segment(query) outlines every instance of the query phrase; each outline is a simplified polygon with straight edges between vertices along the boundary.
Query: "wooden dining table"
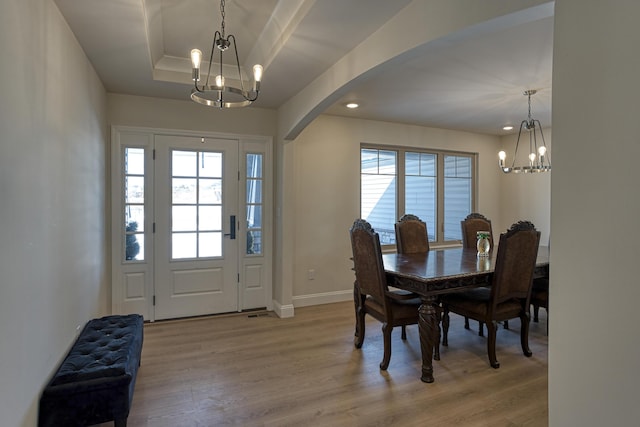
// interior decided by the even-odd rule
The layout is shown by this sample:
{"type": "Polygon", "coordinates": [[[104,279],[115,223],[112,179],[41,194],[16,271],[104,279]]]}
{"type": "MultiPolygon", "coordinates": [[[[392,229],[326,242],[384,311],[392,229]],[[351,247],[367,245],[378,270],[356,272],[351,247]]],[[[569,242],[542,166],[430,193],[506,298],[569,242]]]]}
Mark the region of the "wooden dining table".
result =
{"type": "MultiPolygon", "coordinates": [[[[420,296],[422,303],[419,309],[419,331],[422,359],[422,370],[421,381],[428,383],[434,382],[432,359],[439,360],[439,352],[433,350],[439,348],[440,330],[437,307],[439,295],[460,291],[471,288],[491,285],[497,250],[492,250],[488,256],[480,257],[475,249],[463,248],[449,248],[429,251],[425,253],[409,254],[383,253],[383,259],[388,285],[415,293],[420,296]]],[[[534,278],[549,277],[549,247],[540,246],[538,252],[534,278]]]]}

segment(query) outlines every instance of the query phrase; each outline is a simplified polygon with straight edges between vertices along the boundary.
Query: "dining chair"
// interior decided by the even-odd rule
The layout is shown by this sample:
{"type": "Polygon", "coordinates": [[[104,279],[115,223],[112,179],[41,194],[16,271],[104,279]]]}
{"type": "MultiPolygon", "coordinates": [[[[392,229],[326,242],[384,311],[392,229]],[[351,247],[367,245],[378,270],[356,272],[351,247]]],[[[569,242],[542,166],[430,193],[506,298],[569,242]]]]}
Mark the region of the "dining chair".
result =
{"type": "Polygon", "coordinates": [[[529,358],[532,354],[528,342],[529,323],[530,319],[529,309],[533,278],[539,243],[540,233],[530,221],[521,221],[512,225],[508,231],[500,236],[491,288],[482,287],[442,296],[443,316],[443,345],[448,346],[449,313],[453,312],[486,323],[488,331],[487,349],[490,365],[494,368],[500,368],[496,356],[497,322],[519,317],[521,321],[520,337],[523,354],[529,358]]]}
{"type": "MultiPolygon", "coordinates": [[[[534,316],[533,321],[537,323],[539,322],[539,308],[545,308],[547,315],[547,335],[549,328],[549,277],[542,277],[540,278],[535,278],[533,282],[531,298],[531,304],[533,307],[534,316]]],[[[550,235],[547,245],[550,249],[550,235]]]]}
{"type": "Polygon", "coordinates": [[[402,254],[419,253],[424,253],[429,251],[429,241],[426,223],[424,222],[417,216],[412,214],[405,214],[395,224],[396,246],[397,252],[402,254]]]}
{"type": "Polygon", "coordinates": [[[545,277],[546,278],[540,278],[534,279],[532,287],[531,298],[530,302],[533,308],[533,321],[538,324],[539,321],[539,309],[544,308],[547,313],[547,332],[548,334],[549,316],[549,279],[545,277]]]}
{"type": "MultiPolygon", "coordinates": [[[[494,247],[493,235],[491,221],[482,214],[475,212],[468,214],[465,219],[461,221],[461,227],[463,247],[472,249],[476,249],[477,237],[477,232],[482,231],[489,231],[489,236],[490,248],[493,249],[494,247]]],[[[480,336],[484,336],[484,330],[483,323],[479,321],[478,334],[480,336]]],[[[470,329],[469,320],[466,316],[464,326],[466,329],[470,329]]],[[[508,321],[504,325],[507,330],[508,328],[508,321]]]]}
{"type": "Polygon", "coordinates": [[[463,246],[467,248],[476,248],[477,239],[476,234],[479,231],[489,231],[490,235],[489,237],[491,248],[494,248],[491,221],[482,214],[475,212],[468,215],[461,223],[462,238],[463,246]]]}
{"type": "Polygon", "coordinates": [[[418,309],[421,302],[413,293],[400,290],[390,290],[387,283],[380,244],[379,236],[368,222],[357,218],[350,229],[350,234],[355,274],[354,292],[356,307],[356,326],[355,347],[361,349],[365,338],[365,315],[369,315],[381,322],[383,335],[384,353],[380,366],[380,370],[386,370],[389,364],[391,353],[391,333],[394,327],[402,326],[402,339],[406,339],[405,325],[418,324],[418,309]]]}

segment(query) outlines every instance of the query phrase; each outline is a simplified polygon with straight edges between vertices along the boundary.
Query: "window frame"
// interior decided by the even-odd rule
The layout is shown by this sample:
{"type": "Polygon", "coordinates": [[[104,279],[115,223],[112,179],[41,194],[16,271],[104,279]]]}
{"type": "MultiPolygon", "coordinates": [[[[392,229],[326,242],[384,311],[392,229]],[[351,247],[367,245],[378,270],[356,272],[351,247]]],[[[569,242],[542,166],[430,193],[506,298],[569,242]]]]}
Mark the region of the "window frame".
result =
{"type": "MultiPolygon", "coordinates": [[[[396,221],[406,213],[412,212],[405,212],[405,183],[406,173],[405,156],[407,152],[431,154],[436,156],[436,230],[427,230],[435,235],[435,240],[430,240],[430,247],[456,246],[461,245],[461,240],[444,240],[445,218],[444,208],[445,210],[444,190],[445,186],[444,159],[446,155],[471,158],[471,195],[470,212],[477,212],[478,198],[478,161],[479,154],[475,152],[469,152],[419,147],[389,145],[369,143],[361,143],[359,154],[359,215],[362,215],[362,150],[368,149],[372,150],[395,151],[397,160],[396,169],[396,216],[396,221]]],[[[395,249],[396,244],[382,244],[383,250],[395,249]]]]}

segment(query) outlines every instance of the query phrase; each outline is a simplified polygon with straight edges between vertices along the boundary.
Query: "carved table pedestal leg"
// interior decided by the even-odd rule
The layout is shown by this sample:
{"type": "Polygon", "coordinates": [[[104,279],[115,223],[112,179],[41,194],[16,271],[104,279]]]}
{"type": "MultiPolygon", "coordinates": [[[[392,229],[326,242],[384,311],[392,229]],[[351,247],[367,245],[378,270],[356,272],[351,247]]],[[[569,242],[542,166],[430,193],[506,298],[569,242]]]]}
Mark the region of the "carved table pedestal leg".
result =
{"type": "Polygon", "coordinates": [[[439,337],[440,333],[437,312],[435,305],[437,297],[432,296],[430,297],[422,297],[422,303],[419,309],[419,330],[422,358],[422,372],[421,381],[428,383],[434,382],[432,359],[439,360],[439,337]]]}

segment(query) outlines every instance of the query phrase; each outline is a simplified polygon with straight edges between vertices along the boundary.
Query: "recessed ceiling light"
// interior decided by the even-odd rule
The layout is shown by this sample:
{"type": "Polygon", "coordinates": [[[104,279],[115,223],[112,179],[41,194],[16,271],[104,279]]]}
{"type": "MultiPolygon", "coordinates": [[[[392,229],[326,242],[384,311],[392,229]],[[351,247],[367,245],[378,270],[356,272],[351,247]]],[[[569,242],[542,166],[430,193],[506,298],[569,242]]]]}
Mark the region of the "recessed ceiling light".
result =
{"type": "Polygon", "coordinates": [[[350,109],[354,109],[359,107],[359,104],[358,104],[354,102],[350,102],[350,103],[345,104],[346,107],[350,109]]]}
{"type": "Polygon", "coordinates": [[[509,125],[507,125],[503,127],[503,130],[507,131],[512,130],[513,130],[513,126],[509,125]]]}

